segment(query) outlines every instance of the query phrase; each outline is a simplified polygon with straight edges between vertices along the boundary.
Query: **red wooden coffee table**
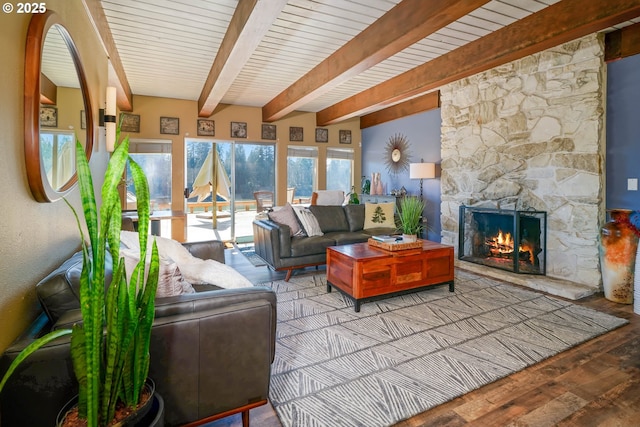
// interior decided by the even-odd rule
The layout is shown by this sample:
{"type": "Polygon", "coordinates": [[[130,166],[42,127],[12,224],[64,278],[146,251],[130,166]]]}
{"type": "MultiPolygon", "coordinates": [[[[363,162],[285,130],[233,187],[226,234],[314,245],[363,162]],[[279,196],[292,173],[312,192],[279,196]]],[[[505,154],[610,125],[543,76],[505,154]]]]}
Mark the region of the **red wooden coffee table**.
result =
{"type": "Polygon", "coordinates": [[[360,312],[360,303],[370,300],[397,295],[418,290],[430,286],[448,284],[450,292],[454,292],[454,247],[434,242],[423,240],[420,248],[390,251],[364,243],[336,246],[327,248],[327,291],[331,292],[333,286],[353,299],[355,311],[360,312]]]}

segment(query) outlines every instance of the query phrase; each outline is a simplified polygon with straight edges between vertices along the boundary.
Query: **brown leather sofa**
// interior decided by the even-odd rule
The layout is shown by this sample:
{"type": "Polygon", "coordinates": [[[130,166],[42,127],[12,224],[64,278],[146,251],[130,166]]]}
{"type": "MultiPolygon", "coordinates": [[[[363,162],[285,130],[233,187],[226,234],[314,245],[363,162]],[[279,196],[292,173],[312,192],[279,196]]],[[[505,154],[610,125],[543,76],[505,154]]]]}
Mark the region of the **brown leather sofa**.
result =
{"type": "Polygon", "coordinates": [[[257,219],[253,221],[253,228],[255,251],[273,270],[286,270],[287,274],[285,280],[288,281],[294,269],[326,264],[326,247],[365,242],[373,235],[396,234],[396,227],[381,227],[364,229],[365,217],[365,204],[340,206],[328,205],[312,205],[308,208],[315,216],[323,233],[323,236],[291,236],[291,229],[288,225],[275,222],[269,219],[257,219]]]}
{"type": "MultiPolygon", "coordinates": [[[[149,377],[153,379],[165,405],[165,426],[174,426],[240,412],[248,425],[248,410],[267,402],[270,380],[270,367],[274,357],[276,324],[276,296],[272,290],[262,287],[224,289],[211,285],[195,285],[197,293],[157,299],[150,351],[151,363],[149,377]]],[[[27,358],[9,380],[0,397],[0,416],[2,427],[54,425],[58,412],[78,391],[70,359],[68,337],[63,337],[45,346],[27,358]]],[[[0,378],[23,348],[50,329],[68,327],[81,319],[77,297],[78,281],[82,263],[81,254],[77,253],[39,283],[37,289],[44,312],[24,335],[5,351],[0,360],[0,378]]],[[[206,259],[214,259],[224,262],[224,246],[221,241],[185,244],[193,255],[206,259]]]]}

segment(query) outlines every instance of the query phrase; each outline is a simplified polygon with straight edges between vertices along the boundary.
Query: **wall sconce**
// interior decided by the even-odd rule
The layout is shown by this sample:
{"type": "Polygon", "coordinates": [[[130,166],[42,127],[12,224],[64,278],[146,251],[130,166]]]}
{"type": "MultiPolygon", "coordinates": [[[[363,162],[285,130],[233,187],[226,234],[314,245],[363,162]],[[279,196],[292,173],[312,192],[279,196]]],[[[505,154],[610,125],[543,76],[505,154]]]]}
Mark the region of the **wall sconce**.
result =
{"type": "Polygon", "coordinates": [[[423,179],[430,179],[435,178],[435,163],[424,163],[422,158],[420,163],[411,163],[409,166],[410,179],[420,179],[420,199],[423,200],[423,179]]]}
{"type": "Polygon", "coordinates": [[[116,87],[107,87],[106,94],[106,106],[104,116],[104,120],[106,131],[106,148],[108,152],[113,152],[115,148],[116,130],[116,87]]]}

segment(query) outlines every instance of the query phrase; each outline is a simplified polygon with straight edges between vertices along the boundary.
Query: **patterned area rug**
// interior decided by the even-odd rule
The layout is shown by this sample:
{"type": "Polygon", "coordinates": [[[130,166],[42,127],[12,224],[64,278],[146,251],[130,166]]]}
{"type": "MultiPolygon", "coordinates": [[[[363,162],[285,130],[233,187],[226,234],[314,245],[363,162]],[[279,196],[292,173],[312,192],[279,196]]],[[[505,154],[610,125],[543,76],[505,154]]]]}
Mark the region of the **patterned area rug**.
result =
{"type": "Polygon", "coordinates": [[[270,398],[284,426],[355,426],[366,427],[389,426],[492,382],[625,324],[626,320],[462,270],[456,270],[455,293],[450,293],[446,285],[419,292],[362,304],[360,313],[354,313],[352,302],[338,292],[327,293],[325,274],[294,277],[289,282],[277,281],[260,284],[272,288],[278,293],[278,317],[276,357],[272,367],[270,398]]]}

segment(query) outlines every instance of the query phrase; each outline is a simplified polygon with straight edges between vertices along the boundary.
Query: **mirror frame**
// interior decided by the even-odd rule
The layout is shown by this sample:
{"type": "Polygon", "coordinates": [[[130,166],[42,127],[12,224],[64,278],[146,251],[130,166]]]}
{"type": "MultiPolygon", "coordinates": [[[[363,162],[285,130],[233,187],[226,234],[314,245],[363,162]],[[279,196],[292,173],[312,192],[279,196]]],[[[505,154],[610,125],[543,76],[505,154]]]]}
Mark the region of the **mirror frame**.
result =
{"type": "Polygon", "coordinates": [[[51,10],[47,10],[44,14],[34,14],[30,22],[27,33],[25,56],[24,99],[24,134],[26,170],[29,186],[34,197],[39,202],[53,202],[59,199],[69,192],[75,185],[77,181],[77,173],[73,174],[71,178],[60,189],[53,189],[47,178],[43,163],[40,155],[40,129],[39,114],[40,110],[41,74],[42,51],[47,33],[52,26],[57,24],[73,60],[80,84],[80,88],[84,103],[86,119],[86,132],[85,153],[89,161],[93,150],[94,138],[94,122],[93,111],[87,82],[78,51],[74,42],[59,16],[51,10]]]}

